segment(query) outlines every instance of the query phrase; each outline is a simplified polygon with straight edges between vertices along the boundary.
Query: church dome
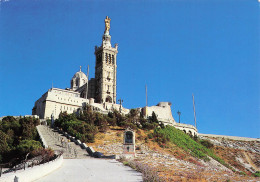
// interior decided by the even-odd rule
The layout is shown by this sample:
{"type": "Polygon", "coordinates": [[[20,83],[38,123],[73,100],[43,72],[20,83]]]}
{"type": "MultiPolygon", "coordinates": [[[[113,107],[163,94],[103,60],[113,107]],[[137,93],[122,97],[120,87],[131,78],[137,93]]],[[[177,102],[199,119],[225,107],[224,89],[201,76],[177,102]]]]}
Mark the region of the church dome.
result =
{"type": "Polygon", "coordinates": [[[71,89],[76,90],[87,83],[88,81],[88,79],[86,75],[81,71],[81,67],[80,65],[80,70],[74,74],[74,75],[71,80],[71,89]]]}
{"type": "Polygon", "coordinates": [[[87,79],[87,77],[85,73],[84,73],[80,70],[81,71],[76,72],[73,77],[72,79],[77,78],[87,79]]]}

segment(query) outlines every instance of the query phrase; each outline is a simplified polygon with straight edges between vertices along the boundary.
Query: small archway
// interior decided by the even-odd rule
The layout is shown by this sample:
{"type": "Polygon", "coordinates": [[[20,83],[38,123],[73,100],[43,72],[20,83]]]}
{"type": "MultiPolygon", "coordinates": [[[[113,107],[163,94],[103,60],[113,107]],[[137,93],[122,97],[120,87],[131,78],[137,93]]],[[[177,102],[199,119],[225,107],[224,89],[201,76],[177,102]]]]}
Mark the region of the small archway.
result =
{"type": "Polygon", "coordinates": [[[112,98],[109,96],[107,96],[105,102],[113,103],[112,102],[112,98]]]}

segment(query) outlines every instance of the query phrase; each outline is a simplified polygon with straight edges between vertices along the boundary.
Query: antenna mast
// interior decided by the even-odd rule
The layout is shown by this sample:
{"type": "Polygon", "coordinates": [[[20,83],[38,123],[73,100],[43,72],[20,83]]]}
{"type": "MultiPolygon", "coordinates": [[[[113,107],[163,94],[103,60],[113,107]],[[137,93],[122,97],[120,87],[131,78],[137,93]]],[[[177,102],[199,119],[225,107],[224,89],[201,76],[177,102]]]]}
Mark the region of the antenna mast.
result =
{"type": "Polygon", "coordinates": [[[86,100],[88,97],[88,92],[89,78],[89,66],[88,64],[87,75],[87,79],[86,92],[86,100]]]}
{"type": "Polygon", "coordinates": [[[148,106],[148,102],[147,89],[147,85],[145,85],[146,98],[146,108],[148,106]]]}
{"type": "Polygon", "coordinates": [[[194,95],[192,93],[193,102],[193,106],[194,114],[195,128],[197,128],[196,121],[196,117],[195,104],[194,95]]]}

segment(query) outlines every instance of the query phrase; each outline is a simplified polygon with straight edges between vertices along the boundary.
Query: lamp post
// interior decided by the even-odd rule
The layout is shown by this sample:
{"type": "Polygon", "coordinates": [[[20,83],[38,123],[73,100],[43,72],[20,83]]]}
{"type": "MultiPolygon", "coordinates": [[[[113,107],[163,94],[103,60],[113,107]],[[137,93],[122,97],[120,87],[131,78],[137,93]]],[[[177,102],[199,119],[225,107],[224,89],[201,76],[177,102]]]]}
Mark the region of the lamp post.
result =
{"type": "Polygon", "coordinates": [[[180,118],[181,112],[178,110],[177,114],[179,115],[179,124],[180,122],[180,118]]]}
{"type": "Polygon", "coordinates": [[[120,98],[118,101],[120,105],[119,111],[121,114],[123,100],[120,98]]]}

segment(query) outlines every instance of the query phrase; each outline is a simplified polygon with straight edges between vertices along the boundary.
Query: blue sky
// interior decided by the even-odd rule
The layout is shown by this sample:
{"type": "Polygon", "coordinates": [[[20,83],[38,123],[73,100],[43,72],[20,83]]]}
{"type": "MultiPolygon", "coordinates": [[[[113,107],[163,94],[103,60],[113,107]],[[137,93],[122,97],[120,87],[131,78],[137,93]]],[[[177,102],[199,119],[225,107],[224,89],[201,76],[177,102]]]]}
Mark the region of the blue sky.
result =
{"type": "Polygon", "coordinates": [[[53,81],[54,87],[65,88],[70,86],[70,80],[81,64],[85,73],[88,65],[90,66],[90,76],[94,77],[95,62],[94,51],[94,45],[100,46],[104,29],[104,18],[108,15],[111,19],[111,28],[112,44],[119,43],[119,51],[117,59],[118,67],[117,77],[118,81],[117,86],[118,99],[122,97],[124,107],[131,108],[141,107],[145,105],[145,84],[149,85],[148,90],[149,105],[155,105],[161,101],[171,101],[174,119],[178,120],[177,111],[181,111],[181,122],[194,125],[192,102],[192,92],[195,96],[198,128],[200,133],[205,133],[252,137],[260,138],[260,72],[260,45],[260,5],[257,0],[203,0],[141,1],[83,1],[61,0],[11,0],[0,2],[0,116],[9,115],[21,115],[30,114],[35,101],[50,88],[53,81]]]}

